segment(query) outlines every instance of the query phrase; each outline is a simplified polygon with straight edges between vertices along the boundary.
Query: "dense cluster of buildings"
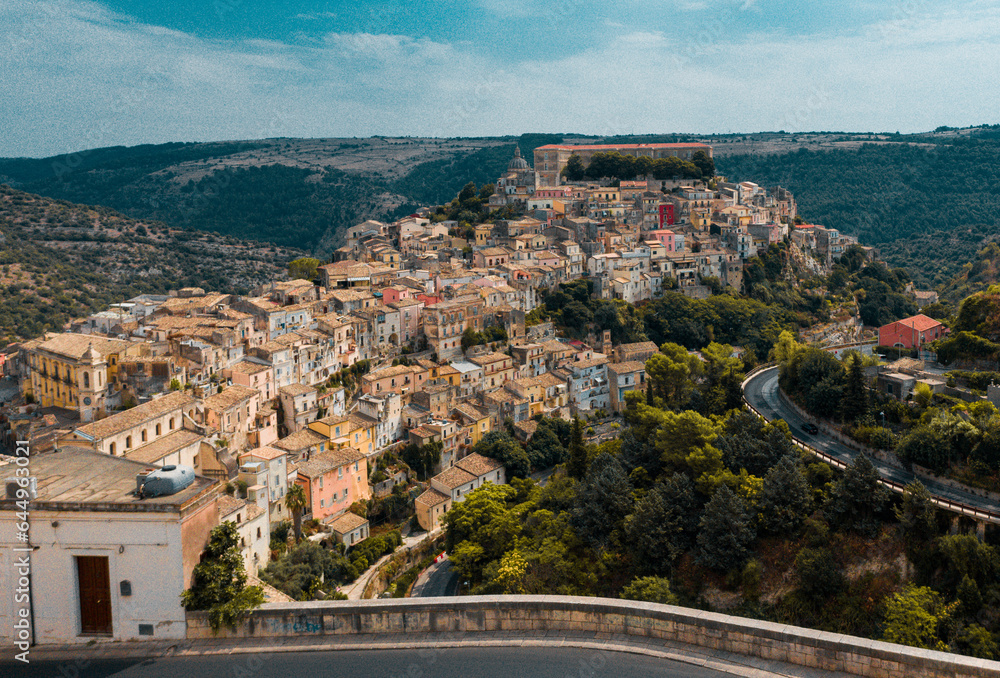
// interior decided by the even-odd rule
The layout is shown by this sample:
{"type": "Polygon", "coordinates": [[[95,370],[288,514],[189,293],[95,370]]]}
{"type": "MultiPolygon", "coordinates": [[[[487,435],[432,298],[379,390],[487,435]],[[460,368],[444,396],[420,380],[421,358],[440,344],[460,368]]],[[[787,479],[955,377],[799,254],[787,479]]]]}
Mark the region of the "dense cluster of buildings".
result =
{"type": "MultiPolygon", "coordinates": [[[[505,482],[504,468],[470,451],[486,433],[511,424],[523,440],[531,436],[533,416],[621,411],[626,392],[646,388],[645,362],[658,348],[650,342],[612,346],[609,332],[585,342],[560,339],[550,323],[528,325],[525,317],[541,303],[542,291],[586,276],[598,298],[642,302],[675,288],[694,297],[708,293],[706,277],[739,289],[745,260],[790,234],[822,257],[836,257],[848,240],[830,228],[795,229],[796,203],[787,190],[714,180],[710,184],[652,179],[601,184],[565,183],[561,173],[572,147],[538,148],[533,170],[517,152],[489,200],[490,206],[514,206],[521,217],[468,228],[426,208],[390,224],[369,220],[347,230],[346,243],[318,272],[318,280],[274,281],[246,297],[187,288],[164,296],[142,295],[4,352],[3,371],[20,382],[20,396],[4,410],[0,443],[30,440],[40,513],[54,579],[68,582],[94,576],[111,608],[87,609],[82,598],[69,616],[38,630],[42,637],[65,640],[91,631],[119,638],[177,636],[184,620],[175,603],[165,619],[134,603],[152,585],[132,565],[155,560],[169,574],[172,597],[187,585],[209,529],[227,519],[238,525],[247,570],[254,575],[267,563],[270,529],[288,517],[288,488],[301,485],[306,495],[305,517],[318,520],[349,545],[368,536],[367,523],[347,510],[374,495],[368,478],[380,454],[399,445],[440,443],[442,451],[436,474],[416,501],[418,520],[429,530],[463,494],[486,482],[505,482]],[[175,464],[194,468],[198,481],[175,496],[146,501],[135,495],[143,473],[175,464]],[[110,524],[103,541],[86,539],[87,525],[110,524]],[[367,371],[348,369],[365,360],[367,371]],[[225,483],[241,489],[226,495],[225,483]]],[[[620,152],[689,158],[697,145],[677,145],[616,146],[620,152]]],[[[574,147],[583,156],[595,148],[574,147]]]]}

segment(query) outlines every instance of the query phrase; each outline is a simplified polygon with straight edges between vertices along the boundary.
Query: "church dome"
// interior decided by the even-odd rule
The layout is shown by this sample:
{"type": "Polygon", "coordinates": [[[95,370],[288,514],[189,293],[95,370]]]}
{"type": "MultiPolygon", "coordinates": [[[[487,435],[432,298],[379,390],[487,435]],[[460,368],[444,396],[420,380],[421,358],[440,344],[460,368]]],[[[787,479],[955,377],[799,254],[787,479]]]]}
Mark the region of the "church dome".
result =
{"type": "Polygon", "coordinates": [[[515,152],[514,157],[508,165],[508,171],[523,171],[529,169],[528,163],[522,158],[519,147],[515,147],[515,152]]]}

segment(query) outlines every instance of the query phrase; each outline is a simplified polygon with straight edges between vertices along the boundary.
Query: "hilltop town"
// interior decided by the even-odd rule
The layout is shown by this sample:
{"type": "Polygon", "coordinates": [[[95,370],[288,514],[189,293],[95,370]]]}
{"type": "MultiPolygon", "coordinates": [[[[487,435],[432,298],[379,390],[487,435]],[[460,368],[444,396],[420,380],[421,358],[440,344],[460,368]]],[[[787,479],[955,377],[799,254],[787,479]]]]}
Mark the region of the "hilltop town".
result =
{"type": "MultiPolygon", "coordinates": [[[[491,187],[467,186],[451,205],[423,208],[392,223],[366,221],[350,228],[330,264],[303,258],[291,263],[289,279],[273,280],[242,296],[189,286],[163,295],[143,294],[67,324],[66,331],[11,345],[0,356],[4,376],[2,441],[10,450],[29,440],[41,497],[66,512],[85,514],[99,504],[112,524],[148,507],[143,480],[158,469],[191,467],[197,479],[180,493],[159,498],[158,519],[180,527],[178,541],[165,548],[162,567],[176,571],[172,591],[162,599],[163,615],[183,625],[176,597],[189,583],[194,560],[210,529],[227,520],[237,525],[247,573],[256,578],[275,554],[273,536],[304,519],[313,533],[353,547],[369,538],[373,526],[358,507],[403,494],[411,499],[412,530],[436,533],[446,512],[472,490],[524,472],[472,450],[491,434],[506,431],[525,445],[549,418],[593,420],[592,440],[614,434],[607,420],[625,409],[625,394],[647,388],[646,361],[660,350],[653,341],[620,341],[583,320],[567,333],[571,315],[563,311],[563,328],[539,315],[544,297],[557,290],[582,290],[586,298],[640,306],[670,291],[698,301],[724,290],[742,291],[747,262],[777,243],[788,242],[803,270],[824,273],[856,241],[832,228],[802,223],[790,191],[715,177],[711,147],[698,143],[550,146],[536,148],[533,168],[516,150],[507,170],[491,187]],[[615,180],[615,163],[628,165],[629,176],[645,173],[646,179],[615,180]],[[293,517],[287,495],[302,491],[301,506],[293,517]],[[68,488],[67,468],[80,482],[68,488]]],[[[114,623],[115,638],[149,635],[143,624],[125,626],[114,623]]],[[[68,632],[57,624],[48,629],[51,639],[68,632]]],[[[368,558],[351,561],[364,571],[368,558]]]]}

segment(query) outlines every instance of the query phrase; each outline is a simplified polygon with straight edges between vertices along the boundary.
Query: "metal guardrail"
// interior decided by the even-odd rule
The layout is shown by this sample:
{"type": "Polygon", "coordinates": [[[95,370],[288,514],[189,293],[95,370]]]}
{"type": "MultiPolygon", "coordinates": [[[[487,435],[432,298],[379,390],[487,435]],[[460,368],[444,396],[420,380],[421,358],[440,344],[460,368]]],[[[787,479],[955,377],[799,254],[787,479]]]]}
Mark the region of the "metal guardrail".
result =
{"type": "MultiPolygon", "coordinates": [[[[993,523],[1000,524],[1000,513],[995,513],[983,510],[973,506],[932,495],[930,500],[939,508],[975,519],[993,523]]],[[[802,449],[839,469],[845,469],[848,464],[798,439],[793,434],[792,439],[794,444],[802,449]]],[[[776,366],[776,363],[767,363],[751,370],[742,383],[741,388],[744,392],[747,383],[759,373],[776,366]]],[[[879,483],[897,493],[905,492],[906,485],[880,476],[879,483]]],[[[744,405],[747,409],[765,422],[771,422],[761,412],[751,405],[744,394],[742,400],[744,405]]]]}

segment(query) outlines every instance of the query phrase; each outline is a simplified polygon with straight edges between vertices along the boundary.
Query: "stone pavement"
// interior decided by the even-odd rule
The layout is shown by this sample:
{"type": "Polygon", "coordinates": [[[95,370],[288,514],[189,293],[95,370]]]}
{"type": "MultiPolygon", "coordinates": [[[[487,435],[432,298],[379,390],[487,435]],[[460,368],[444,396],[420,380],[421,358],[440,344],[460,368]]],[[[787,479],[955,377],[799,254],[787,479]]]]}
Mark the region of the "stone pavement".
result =
{"type": "Polygon", "coordinates": [[[230,655],[287,652],[353,650],[395,650],[408,649],[444,651],[451,648],[486,647],[555,647],[633,653],[687,663],[746,678],[847,678],[848,674],[804,667],[656,639],[614,634],[573,634],[562,631],[538,631],[530,632],[507,631],[503,632],[470,632],[325,636],[310,636],[225,640],[221,639],[131,642],[109,642],[87,645],[36,646],[32,651],[32,659],[54,660],[90,658],[95,659],[140,659],[212,655],[230,655]]]}

